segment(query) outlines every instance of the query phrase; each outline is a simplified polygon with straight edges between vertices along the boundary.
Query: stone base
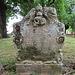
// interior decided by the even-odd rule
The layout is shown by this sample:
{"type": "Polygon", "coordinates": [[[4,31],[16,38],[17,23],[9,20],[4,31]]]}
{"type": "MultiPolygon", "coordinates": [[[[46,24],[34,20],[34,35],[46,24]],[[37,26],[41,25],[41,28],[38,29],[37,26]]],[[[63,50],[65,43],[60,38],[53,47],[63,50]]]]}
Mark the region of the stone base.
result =
{"type": "Polygon", "coordinates": [[[62,70],[61,66],[59,66],[55,64],[16,64],[16,70],[17,74],[15,75],[62,75],[62,70]]]}

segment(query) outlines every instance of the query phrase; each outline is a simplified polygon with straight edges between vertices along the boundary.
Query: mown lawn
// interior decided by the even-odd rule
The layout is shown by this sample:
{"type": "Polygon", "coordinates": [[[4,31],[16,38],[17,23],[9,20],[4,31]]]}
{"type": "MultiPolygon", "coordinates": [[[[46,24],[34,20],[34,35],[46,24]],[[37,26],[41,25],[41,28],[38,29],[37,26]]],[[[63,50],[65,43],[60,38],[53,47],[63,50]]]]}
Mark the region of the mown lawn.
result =
{"type": "Polygon", "coordinates": [[[6,64],[12,63],[16,61],[15,60],[16,51],[14,47],[13,43],[12,39],[13,41],[13,37],[11,36],[10,38],[2,39],[0,39],[0,58],[3,65],[6,64]]]}
{"type": "MultiPolygon", "coordinates": [[[[7,70],[10,69],[10,70],[14,70],[14,71],[9,72],[10,74],[11,75],[15,75],[15,70],[14,69],[11,68],[13,67],[14,68],[12,65],[11,67],[12,63],[15,63],[15,58],[17,50],[15,49],[13,41],[13,37],[11,36],[10,38],[2,39],[0,39],[0,60],[2,64],[3,65],[7,65],[7,67],[8,65],[7,70]]],[[[66,37],[65,44],[62,50],[63,50],[64,57],[64,61],[63,62],[65,65],[69,63],[67,62],[71,63],[75,63],[75,38],[70,37],[66,37]],[[66,60],[66,64],[65,62],[66,60]]],[[[67,69],[66,72],[68,72],[67,69]]]]}
{"type": "MultiPolygon", "coordinates": [[[[11,38],[1,39],[0,40],[0,57],[2,64],[7,64],[15,62],[15,58],[16,52],[17,51],[14,46],[13,44],[13,40],[12,42],[13,38],[11,35],[11,38]]],[[[72,62],[72,59],[75,64],[75,38],[70,37],[66,37],[65,44],[63,48],[64,58],[64,60],[69,61],[71,60],[72,62]]]]}
{"type": "Polygon", "coordinates": [[[63,48],[64,60],[69,61],[73,61],[71,62],[75,63],[75,38],[70,37],[66,37],[65,44],[63,48]]]}

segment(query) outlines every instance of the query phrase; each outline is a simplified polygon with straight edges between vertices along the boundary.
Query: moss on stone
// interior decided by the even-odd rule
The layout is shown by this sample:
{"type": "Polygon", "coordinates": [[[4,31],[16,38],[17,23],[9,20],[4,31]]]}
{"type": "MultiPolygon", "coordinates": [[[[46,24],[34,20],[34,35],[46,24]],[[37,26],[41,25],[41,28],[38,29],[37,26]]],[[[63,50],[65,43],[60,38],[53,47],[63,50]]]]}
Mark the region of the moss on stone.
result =
{"type": "Polygon", "coordinates": [[[55,56],[55,52],[52,51],[48,54],[42,54],[40,50],[37,49],[35,45],[31,46],[29,46],[25,48],[22,48],[18,51],[19,55],[18,53],[18,58],[22,59],[19,61],[26,60],[39,60],[43,61],[52,60],[56,58],[55,56]]]}
{"type": "Polygon", "coordinates": [[[51,69],[51,75],[55,75],[59,74],[60,75],[62,73],[62,69],[61,66],[55,65],[50,65],[51,69]]]}
{"type": "Polygon", "coordinates": [[[34,59],[34,56],[37,56],[41,54],[40,51],[39,52],[35,46],[29,46],[25,48],[21,48],[21,50],[17,52],[19,53],[18,57],[22,60],[30,59],[34,59]]]}

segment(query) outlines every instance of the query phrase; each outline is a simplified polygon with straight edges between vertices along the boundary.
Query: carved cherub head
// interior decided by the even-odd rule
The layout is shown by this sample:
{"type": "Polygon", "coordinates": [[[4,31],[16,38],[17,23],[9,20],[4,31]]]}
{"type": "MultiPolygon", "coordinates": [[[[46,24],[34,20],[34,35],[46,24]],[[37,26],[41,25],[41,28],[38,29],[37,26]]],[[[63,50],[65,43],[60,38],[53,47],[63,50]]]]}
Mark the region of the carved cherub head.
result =
{"type": "Polygon", "coordinates": [[[42,5],[41,7],[40,5],[36,7],[37,15],[38,16],[42,16],[43,10],[42,9],[42,5]]]}
{"type": "Polygon", "coordinates": [[[42,6],[38,5],[36,8],[37,11],[41,11],[42,10],[42,6]]]}
{"type": "Polygon", "coordinates": [[[42,5],[41,7],[40,5],[36,7],[36,17],[34,19],[34,26],[39,26],[40,24],[40,26],[45,24],[46,22],[45,18],[43,18],[43,14],[42,5]]]}

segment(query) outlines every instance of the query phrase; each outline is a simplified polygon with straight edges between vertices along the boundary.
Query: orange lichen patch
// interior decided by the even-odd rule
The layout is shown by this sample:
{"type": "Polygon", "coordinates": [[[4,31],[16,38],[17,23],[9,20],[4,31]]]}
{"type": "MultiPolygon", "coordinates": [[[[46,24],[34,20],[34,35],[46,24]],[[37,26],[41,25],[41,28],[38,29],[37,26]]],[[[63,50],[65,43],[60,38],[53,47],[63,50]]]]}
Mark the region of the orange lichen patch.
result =
{"type": "Polygon", "coordinates": [[[7,56],[3,55],[3,59],[4,58],[7,56]]]}
{"type": "Polygon", "coordinates": [[[69,51],[71,50],[67,50],[65,51],[69,51]]]}

